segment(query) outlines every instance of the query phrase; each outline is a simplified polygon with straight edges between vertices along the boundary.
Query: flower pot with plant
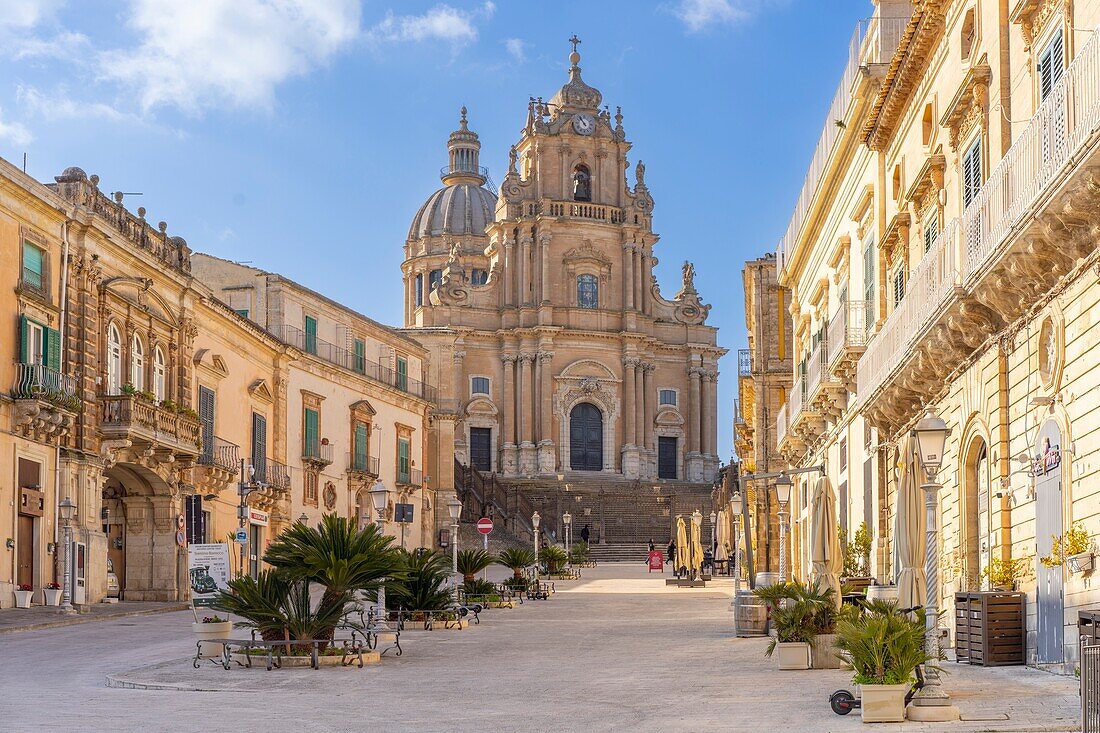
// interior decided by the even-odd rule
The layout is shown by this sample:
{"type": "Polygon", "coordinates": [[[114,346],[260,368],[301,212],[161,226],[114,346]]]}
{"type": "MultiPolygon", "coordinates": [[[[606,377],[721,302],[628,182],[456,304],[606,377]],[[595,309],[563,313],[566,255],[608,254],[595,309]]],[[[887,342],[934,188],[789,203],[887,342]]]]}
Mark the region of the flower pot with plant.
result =
{"type": "Polygon", "coordinates": [[[1072,573],[1082,573],[1092,571],[1094,562],[1094,556],[1091,537],[1080,521],[1072,525],[1062,536],[1052,535],[1052,544],[1051,553],[1040,558],[1040,562],[1049,567],[1054,567],[1066,564],[1072,573]]]}
{"type": "Polygon", "coordinates": [[[60,605],[62,594],[62,587],[56,582],[49,582],[43,589],[43,597],[45,605],[55,607],[60,605]]]}
{"type": "Polygon", "coordinates": [[[1031,565],[1032,555],[1024,558],[1010,558],[1006,560],[995,558],[991,559],[986,567],[982,569],[980,577],[988,582],[988,586],[993,590],[1004,591],[1015,591],[1020,580],[1026,576],[1031,565]]]}
{"type": "Polygon", "coordinates": [[[905,698],[915,679],[915,668],[932,660],[925,648],[925,629],[921,613],[915,621],[898,612],[894,604],[878,602],[863,614],[844,618],[837,624],[837,647],[845,652],[855,672],[853,679],[861,688],[861,709],[863,722],[900,722],[905,720],[905,698]]]}
{"type": "Polygon", "coordinates": [[[30,608],[33,594],[33,587],[29,584],[21,584],[14,591],[16,608],[30,608]]]}
{"type": "MultiPolygon", "coordinates": [[[[229,637],[232,632],[233,624],[226,618],[215,615],[203,617],[200,621],[192,623],[193,634],[197,642],[215,639],[224,639],[229,637]]],[[[224,645],[219,643],[203,643],[201,650],[201,659],[222,658],[224,650],[224,645]]]]}

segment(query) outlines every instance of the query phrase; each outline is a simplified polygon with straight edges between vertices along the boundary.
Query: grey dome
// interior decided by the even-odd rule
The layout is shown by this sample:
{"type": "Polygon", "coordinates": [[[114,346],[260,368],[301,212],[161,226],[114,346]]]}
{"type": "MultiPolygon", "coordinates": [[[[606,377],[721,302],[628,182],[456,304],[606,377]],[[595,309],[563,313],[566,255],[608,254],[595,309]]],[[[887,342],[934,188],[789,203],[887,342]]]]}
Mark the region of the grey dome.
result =
{"type": "Polygon", "coordinates": [[[458,183],[441,188],[430,196],[414,217],[409,232],[409,239],[416,239],[447,234],[484,236],[486,226],[494,220],[496,204],[496,195],[487,188],[471,183],[458,183]]]}

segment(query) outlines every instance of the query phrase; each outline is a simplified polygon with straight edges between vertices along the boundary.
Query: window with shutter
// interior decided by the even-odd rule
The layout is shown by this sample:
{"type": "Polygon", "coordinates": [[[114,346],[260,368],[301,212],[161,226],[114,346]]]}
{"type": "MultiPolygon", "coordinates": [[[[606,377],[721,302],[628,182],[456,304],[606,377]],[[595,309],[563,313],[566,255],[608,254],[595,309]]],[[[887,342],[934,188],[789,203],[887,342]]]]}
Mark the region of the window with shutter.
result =
{"type": "Polygon", "coordinates": [[[215,391],[203,386],[199,386],[199,416],[202,432],[202,444],[203,456],[208,460],[213,457],[213,451],[215,416],[215,391]]]}
{"type": "Polygon", "coordinates": [[[360,471],[367,471],[367,466],[368,434],[367,428],[364,424],[360,423],[355,426],[354,434],[353,469],[360,471]]]}
{"type": "Polygon", "coordinates": [[[60,362],[61,350],[60,335],[59,331],[47,327],[45,330],[46,339],[45,362],[48,367],[56,371],[60,371],[60,362]]]}
{"type": "Polygon", "coordinates": [[[406,357],[398,356],[396,359],[396,382],[395,386],[402,391],[408,391],[408,361],[406,357]]]}
{"type": "Polygon", "coordinates": [[[423,274],[417,274],[415,277],[415,305],[419,307],[423,305],[424,285],[423,274]]]}
{"type": "Polygon", "coordinates": [[[266,417],[257,413],[252,414],[252,463],[255,470],[255,480],[262,483],[268,483],[266,456],[266,417]]]}
{"type": "Polygon", "coordinates": [[[397,444],[397,483],[409,483],[410,479],[410,444],[408,440],[404,438],[399,438],[397,444]]]}
{"type": "Polygon", "coordinates": [[[875,263],[875,255],[874,236],[872,235],[869,239],[864,249],[863,257],[864,263],[864,299],[869,303],[874,301],[875,295],[876,270],[875,263]]]}
{"type": "Polygon", "coordinates": [[[122,380],[121,333],[113,322],[109,327],[107,345],[107,390],[109,395],[120,395],[122,380]]]}
{"type": "Polygon", "coordinates": [[[310,316],[305,316],[304,321],[304,347],[307,352],[311,354],[317,354],[317,320],[310,316]]]}
{"type": "Polygon", "coordinates": [[[26,287],[43,294],[46,289],[45,266],[45,254],[43,250],[27,241],[23,243],[23,262],[21,284],[26,287]]]}
{"type": "Polygon", "coordinates": [[[897,266],[892,279],[893,283],[893,307],[896,309],[904,297],[905,293],[906,275],[904,264],[897,266]]]}
{"type": "Polygon", "coordinates": [[[471,395],[489,395],[490,381],[488,377],[483,377],[477,376],[471,378],[471,395]]]}
{"type": "Polygon", "coordinates": [[[938,236],[938,218],[934,213],[930,218],[926,220],[923,230],[923,237],[924,253],[930,251],[938,236]]]}
{"type": "Polygon", "coordinates": [[[981,140],[979,135],[964,154],[962,165],[963,199],[964,207],[968,207],[976,198],[981,188],[983,180],[981,166],[981,140]]]}
{"type": "Polygon", "coordinates": [[[23,315],[20,319],[20,361],[25,364],[49,364],[49,341],[47,333],[53,329],[48,329],[41,324],[23,315]]]}
{"type": "Polygon", "coordinates": [[[1046,99],[1052,91],[1064,72],[1064,44],[1062,30],[1057,30],[1038,59],[1037,66],[1040,102],[1046,99]]]}
{"type": "Polygon", "coordinates": [[[306,408],[304,411],[304,422],[303,447],[302,456],[306,458],[319,458],[319,415],[317,411],[312,409],[306,408]]]}
{"type": "Polygon", "coordinates": [[[361,339],[355,339],[354,344],[354,370],[360,373],[365,373],[365,342],[361,339]]]}

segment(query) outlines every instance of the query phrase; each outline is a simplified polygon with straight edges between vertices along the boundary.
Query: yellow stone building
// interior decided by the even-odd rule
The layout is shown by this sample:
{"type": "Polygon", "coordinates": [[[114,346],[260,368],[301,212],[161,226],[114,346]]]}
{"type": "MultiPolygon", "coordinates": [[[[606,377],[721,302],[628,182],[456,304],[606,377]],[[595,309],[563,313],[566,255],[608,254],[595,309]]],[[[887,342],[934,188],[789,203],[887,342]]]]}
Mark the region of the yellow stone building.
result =
{"type": "MultiPolygon", "coordinates": [[[[1070,666],[1077,656],[1076,612],[1097,602],[1087,562],[1047,565],[1038,561],[1069,528],[1081,525],[1092,539],[1100,532],[1093,472],[1100,446],[1096,439],[1099,332],[1094,323],[1100,291],[1096,277],[1100,142],[1100,3],[1090,0],[919,0],[913,3],[880,1],[852,39],[846,68],[790,225],[777,251],[780,284],[791,289],[795,337],[794,387],[779,424],[779,446],[793,467],[824,464],[840,496],[840,521],[852,529],[865,521],[875,534],[871,572],[883,583],[895,574],[891,541],[899,446],[925,408],[933,408],[951,428],[940,476],[939,584],[942,609],[950,606],[953,591],[989,588],[983,573],[993,561],[1024,558],[1027,571],[1017,584],[1027,594],[1029,662],[1070,666]]],[[[801,481],[793,500],[793,553],[796,574],[807,575],[807,484],[801,481]]]]}

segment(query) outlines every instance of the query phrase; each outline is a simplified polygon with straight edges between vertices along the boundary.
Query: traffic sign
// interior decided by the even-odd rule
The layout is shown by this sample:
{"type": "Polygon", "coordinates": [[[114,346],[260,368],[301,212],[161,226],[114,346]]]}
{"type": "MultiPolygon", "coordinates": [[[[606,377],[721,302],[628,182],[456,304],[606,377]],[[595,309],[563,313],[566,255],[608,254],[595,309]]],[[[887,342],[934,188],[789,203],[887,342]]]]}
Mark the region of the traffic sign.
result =
{"type": "Polygon", "coordinates": [[[476,526],[479,533],[486,535],[490,534],[493,530],[493,522],[491,518],[485,517],[479,519],[476,526]]]}
{"type": "Polygon", "coordinates": [[[248,543],[248,533],[246,529],[242,528],[238,528],[235,533],[235,541],[243,545],[248,543]]]}

